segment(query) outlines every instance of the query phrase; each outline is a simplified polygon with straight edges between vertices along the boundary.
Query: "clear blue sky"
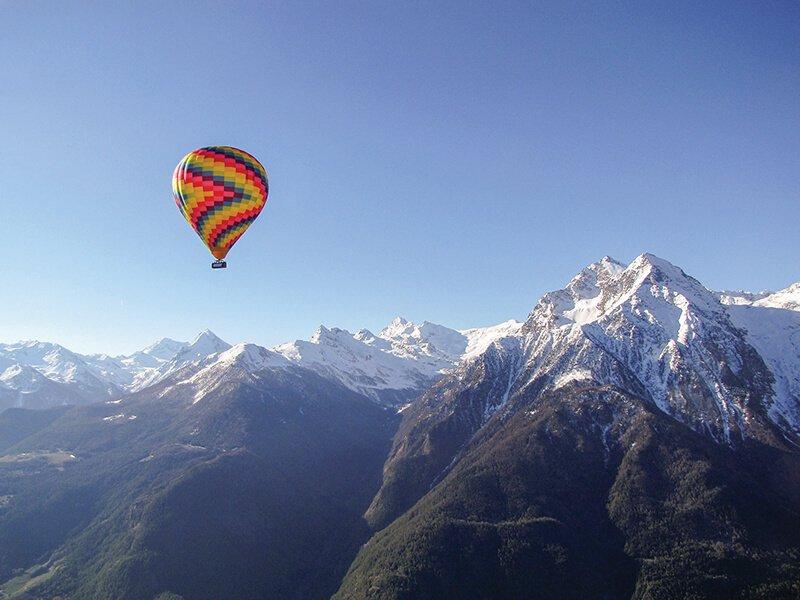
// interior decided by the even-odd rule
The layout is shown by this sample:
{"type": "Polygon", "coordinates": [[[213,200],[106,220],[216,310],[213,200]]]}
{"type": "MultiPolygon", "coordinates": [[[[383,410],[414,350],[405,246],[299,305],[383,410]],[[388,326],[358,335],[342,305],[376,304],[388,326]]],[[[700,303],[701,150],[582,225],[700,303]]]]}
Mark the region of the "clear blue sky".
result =
{"type": "Polygon", "coordinates": [[[5,2],[0,5],[0,218],[4,254],[0,269],[0,340],[48,339],[80,351],[128,352],[164,335],[184,340],[206,326],[229,340],[270,344],[309,335],[318,324],[378,329],[396,314],[462,328],[524,317],[544,291],[561,287],[579,268],[607,254],[625,261],[646,250],[668,259],[713,288],[778,288],[800,279],[800,8],[797,2],[472,3],[462,2],[249,2],[5,2]],[[173,206],[169,181],[176,162],[191,148],[223,144],[244,148],[263,161],[271,177],[270,201],[258,221],[231,252],[227,271],[211,271],[210,255],[173,206]]]}

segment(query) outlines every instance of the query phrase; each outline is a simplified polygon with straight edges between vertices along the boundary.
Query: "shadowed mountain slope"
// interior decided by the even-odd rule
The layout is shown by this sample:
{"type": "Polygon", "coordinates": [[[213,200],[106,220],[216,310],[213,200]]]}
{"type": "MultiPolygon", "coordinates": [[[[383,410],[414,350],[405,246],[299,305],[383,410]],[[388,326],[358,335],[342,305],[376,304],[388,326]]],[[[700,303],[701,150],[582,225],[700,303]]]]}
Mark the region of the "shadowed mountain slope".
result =
{"type": "MultiPolygon", "coordinates": [[[[334,591],[352,556],[370,533],[361,516],[380,482],[380,471],[396,421],[394,415],[335,383],[302,369],[253,372],[246,378],[231,378],[196,403],[184,388],[171,388],[168,382],[120,401],[67,410],[46,424],[28,425],[32,433],[5,450],[6,462],[0,461],[0,485],[6,502],[0,509],[0,564],[7,594],[48,598],[150,598],[167,591],[188,598],[253,597],[326,598],[334,591]]],[[[26,410],[0,415],[0,429],[32,420],[26,410]]]]}

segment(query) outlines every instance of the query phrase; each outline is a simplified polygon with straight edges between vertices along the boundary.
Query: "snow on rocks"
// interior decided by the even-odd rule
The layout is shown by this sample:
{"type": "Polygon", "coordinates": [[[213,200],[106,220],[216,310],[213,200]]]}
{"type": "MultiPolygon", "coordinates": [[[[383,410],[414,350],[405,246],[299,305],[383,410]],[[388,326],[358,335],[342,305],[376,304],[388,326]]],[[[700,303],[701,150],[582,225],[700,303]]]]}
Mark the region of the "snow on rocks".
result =
{"type": "Polygon", "coordinates": [[[790,305],[794,285],[779,294],[720,294],[710,291],[677,267],[651,254],[642,254],[626,267],[608,257],[582,270],[564,289],[546,294],[523,325],[525,373],[519,377],[517,387],[525,386],[546,376],[555,389],[579,376],[604,384],[617,386],[650,399],[660,410],[721,441],[732,442],[733,437],[746,435],[757,426],[758,403],[768,408],[769,419],[785,429],[797,429],[800,392],[797,387],[800,358],[791,323],[793,312],[781,308],[780,324],[752,311],[764,306],[790,305]],[[760,323],[746,327],[749,315],[760,323]]]}
{"type": "Polygon", "coordinates": [[[92,401],[116,403],[123,394],[165,381],[169,387],[190,386],[190,398],[197,402],[230,378],[249,380],[265,369],[303,368],[339,382],[357,393],[400,408],[443,374],[480,360],[491,361],[502,380],[493,410],[498,410],[512,394],[544,378],[552,389],[574,381],[591,380],[601,385],[613,385],[648,399],[666,413],[725,442],[755,426],[759,402],[772,422],[785,431],[800,432],[800,282],[777,292],[712,292],[674,265],[651,254],[642,254],[627,266],[607,256],[581,270],[563,289],[545,294],[523,323],[512,320],[488,327],[457,330],[425,321],[419,325],[398,316],[376,334],[364,328],[353,333],[341,328],[320,326],[308,340],[298,340],[269,348],[248,344],[229,345],[207,329],[189,343],[165,338],[129,356],[81,355],[47,342],[0,343],[0,406],[41,406],[92,401]]]}

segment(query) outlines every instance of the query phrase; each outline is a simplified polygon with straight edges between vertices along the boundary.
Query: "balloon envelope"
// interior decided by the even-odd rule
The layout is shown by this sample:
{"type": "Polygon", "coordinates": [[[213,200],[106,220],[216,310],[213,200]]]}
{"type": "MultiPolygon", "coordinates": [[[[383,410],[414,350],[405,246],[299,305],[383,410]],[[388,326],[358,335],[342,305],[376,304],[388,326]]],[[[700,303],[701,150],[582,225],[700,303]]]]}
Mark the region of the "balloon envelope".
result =
{"type": "Polygon", "coordinates": [[[245,151],[227,146],[211,146],[192,151],[183,158],[175,169],[172,180],[174,199],[179,209],[190,225],[197,233],[216,259],[223,260],[230,249],[258,216],[266,203],[268,192],[268,180],[266,171],[259,161],[245,151]]]}

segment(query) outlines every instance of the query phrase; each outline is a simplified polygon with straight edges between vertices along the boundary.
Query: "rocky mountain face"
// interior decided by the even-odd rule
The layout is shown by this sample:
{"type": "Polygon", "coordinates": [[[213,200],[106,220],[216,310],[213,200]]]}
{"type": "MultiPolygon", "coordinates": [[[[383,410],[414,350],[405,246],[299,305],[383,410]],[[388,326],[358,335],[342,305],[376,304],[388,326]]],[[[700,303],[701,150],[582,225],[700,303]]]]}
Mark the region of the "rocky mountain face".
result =
{"type": "Polygon", "coordinates": [[[524,390],[508,400],[507,409],[497,413],[469,438],[462,423],[483,416],[476,404],[480,389],[471,386],[471,393],[442,388],[443,393],[473,410],[428,429],[403,422],[386,470],[383,487],[368,513],[377,531],[355,559],[335,598],[793,598],[798,594],[800,534],[800,462],[798,452],[754,442],[751,447],[732,449],[672,418],[644,398],[586,380],[574,380],[557,387],[524,390]]]}
{"type": "Polygon", "coordinates": [[[406,413],[387,465],[384,484],[368,514],[375,525],[384,524],[411,505],[452,462],[467,442],[493,418],[501,421],[525,404],[517,399],[536,396],[572,383],[610,386],[647,401],[650,406],[720,443],[736,446],[752,439],[776,445],[797,444],[800,420],[800,312],[763,306],[723,305],[718,296],[669,263],[651,255],[642,255],[626,267],[607,257],[583,270],[562,290],[545,294],[519,330],[494,342],[483,354],[454,370],[427,391],[406,413]],[[397,476],[411,472],[412,482],[397,476]]]}
{"type": "Polygon", "coordinates": [[[54,345],[35,342],[0,346],[0,403],[38,407],[91,402],[86,390],[99,390],[92,405],[34,410],[12,408],[0,414],[0,587],[13,598],[269,598],[547,598],[783,598],[800,596],[800,317],[796,284],[777,293],[713,292],[669,262],[645,253],[626,266],[607,257],[581,271],[561,290],[545,294],[524,321],[462,331],[397,318],[378,333],[321,327],[310,338],[268,348],[250,344],[229,345],[207,330],[190,344],[164,340],[129,357],[78,356],[54,345]]]}
{"type": "Polygon", "coordinates": [[[405,411],[384,471],[383,485],[365,515],[377,533],[358,555],[337,596],[345,598],[532,597],[790,597],[798,591],[800,436],[798,414],[799,312],[762,304],[770,295],[729,306],[678,268],[652,255],[641,255],[627,267],[607,258],[584,269],[562,290],[544,295],[519,332],[494,342],[485,353],[448,373],[405,411]]]}
{"type": "MultiPolygon", "coordinates": [[[[514,397],[556,389],[573,382],[612,386],[646,400],[660,411],[721,443],[740,446],[748,437],[774,444],[798,443],[799,423],[800,312],[764,306],[722,305],[717,295],[669,263],[651,255],[642,255],[626,267],[607,257],[583,270],[562,290],[544,295],[520,330],[493,343],[477,360],[467,361],[428,391],[406,414],[391,460],[420,455],[430,457],[426,443],[411,451],[409,439],[433,439],[442,428],[458,428],[460,438],[469,439],[494,416],[499,419],[515,408],[514,397]],[[424,430],[415,435],[409,433],[420,425],[424,430]]],[[[444,468],[462,446],[460,442],[433,463],[432,469],[444,468]]]]}

